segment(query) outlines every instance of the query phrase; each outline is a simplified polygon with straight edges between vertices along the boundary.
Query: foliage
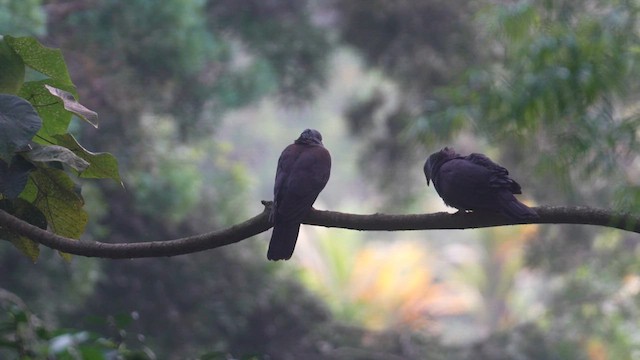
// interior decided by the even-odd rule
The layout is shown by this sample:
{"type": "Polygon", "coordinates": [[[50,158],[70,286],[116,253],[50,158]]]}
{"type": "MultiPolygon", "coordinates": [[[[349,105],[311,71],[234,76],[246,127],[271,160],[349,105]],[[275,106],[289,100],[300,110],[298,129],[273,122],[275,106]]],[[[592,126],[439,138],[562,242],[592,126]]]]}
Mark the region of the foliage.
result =
{"type": "MultiPolygon", "coordinates": [[[[378,155],[369,163],[385,174],[406,176],[406,169],[421,160],[415,155],[417,146],[433,151],[443,143],[462,146],[471,151],[483,150],[500,156],[500,160],[515,174],[527,193],[541,203],[559,203],[600,204],[629,211],[640,210],[637,181],[638,163],[638,109],[636,104],[638,89],[638,3],[628,1],[525,1],[512,2],[484,2],[470,22],[479,53],[465,53],[473,60],[444,86],[432,83],[415,72],[411,80],[398,75],[411,58],[393,58],[394,62],[374,63],[375,69],[381,69],[402,88],[417,89],[415,82],[422,82],[421,91],[405,95],[419,102],[400,102],[395,109],[384,114],[385,131],[383,139],[364,137],[376,150],[366,152],[364,156],[378,155]]],[[[535,240],[527,244],[524,265],[543,271],[547,310],[537,323],[564,342],[566,351],[557,356],[579,357],[572,347],[579,345],[593,356],[629,357],[637,346],[624,334],[636,331],[637,314],[629,309],[629,299],[621,300],[618,292],[627,292],[637,268],[637,242],[616,239],[610,234],[604,237],[585,227],[543,227],[535,240]],[[604,240],[610,247],[599,246],[604,240]]],[[[352,123],[363,124],[356,119],[374,118],[399,95],[382,89],[363,101],[349,113],[352,123]]],[[[384,59],[391,49],[383,47],[372,50],[368,43],[345,38],[371,59],[384,59]]],[[[393,23],[394,10],[371,18],[378,24],[393,23]]],[[[406,191],[407,186],[394,177],[382,183],[406,191]]],[[[425,35],[417,31],[404,42],[418,44],[425,35]]],[[[394,2],[401,8],[412,2],[394,2]]]]}
{"type": "Polygon", "coordinates": [[[350,131],[364,144],[360,153],[362,168],[377,185],[384,189],[386,203],[390,206],[405,206],[414,195],[406,191],[412,182],[406,177],[393,175],[405,174],[405,170],[424,158],[422,153],[416,154],[417,132],[414,128],[416,121],[441,101],[447,104],[449,100],[437,92],[438,88],[456,83],[463,72],[469,67],[483,62],[486,57],[485,50],[476,39],[476,31],[472,15],[485,2],[475,2],[452,0],[417,1],[413,0],[395,1],[376,0],[363,7],[359,2],[335,1],[334,6],[337,13],[337,25],[341,39],[346,45],[355,47],[363,56],[363,61],[376,71],[380,71],[397,85],[391,89],[382,82],[369,96],[352,101],[346,114],[350,131]]]}
{"type": "MultiPolygon", "coordinates": [[[[0,70],[0,89],[6,93],[0,95],[0,164],[0,198],[2,209],[42,228],[47,228],[60,235],[77,238],[83,233],[87,218],[86,212],[82,209],[83,200],[75,182],[68,175],[73,173],[81,178],[110,178],[120,181],[115,158],[109,154],[92,153],[81,147],[67,129],[74,113],[97,127],[97,115],[76,102],[75,87],[71,81],[64,60],[59,51],[43,47],[35,38],[6,36],[0,39],[0,57],[4,63],[0,70]],[[25,79],[25,67],[38,73],[39,80],[25,79]]],[[[34,261],[38,258],[38,245],[30,240],[6,230],[0,230],[2,238],[9,240],[34,261]]]]}
{"type": "MultiPolygon", "coordinates": [[[[96,105],[106,105],[113,110],[125,110],[122,115],[129,119],[138,117],[135,113],[144,102],[156,112],[172,114],[182,138],[195,138],[210,134],[225,111],[244,106],[267,96],[278,96],[297,101],[308,99],[323,81],[330,42],[326,32],[311,21],[308,9],[311,1],[285,1],[279,2],[245,1],[241,3],[234,1],[174,0],[159,2],[152,0],[119,1],[109,0],[90,5],[59,19],[52,26],[52,37],[69,48],[87,48],[92,55],[90,60],[78,55],[79,68],[89,76],[102,78],[105,84],[114,85],[114,90],[128,89],[135,97],[121,97],[117,94],[111,95],[113,100],[95,99],[96,105]],[[128,39],[140,39],[134,43],[128,39]]],[[[88,85],[84,91],[93,98],[88,85]]]]}
{"type": "Polygon", "coordinates": [[[33,35],[42,35],[45,33],[46,21],[45,11],[42,7],[42,0],[22,0],[18,1],[12,0],[0,0],[0,34],[33,35]]]}
{"type": "MultiPolygon", "coordinates": [[[[490,7],[479,18],[488,36],[496,39],[497,51],[493,65],[469,71],[462,86],[449,88],[446,92],[457,106],[434,112],[417,124],[417,128],[424,126],[424,139],[432,138],[425,132],[437,130],[430,124],[453,123],[460,127],[470,125],[493,143],[503,143],[511,161],[525,163],[547,182],[552,181],[556,186],[545,186],[534,194],[541,202],[549,202],[561,198],[566,202],[611,204],[629,212],[640,209],[635,178],[639,150],[637,132],[640,117],[635,103],[639,89],[635,80],[640,74],[638,67],[638,4],[633,2],[610,1],[589,7],[587,1],[550,3],[522,1],[515,4],[490,7]]],[[[625,334],[636,331],[637,316],[634,302],[628,298],[638,291],[631,285],[636,268],[638,247],[636,243],[618,239],[612,234],[596,234],[584,228],[567,227],[562,229],[544,229],[539,240],[528,245],[528,265],[542,268],[556,285],[548,290],[548,330],[554,333],[567,334],[564,340],[581,344],[583,348],[600,356],[627,357],[637,346],[634,339],[625,334]]]]}
{"type": "MultiPolygon", "coordinates": [[[[109,339],[95,333],[70,329],[52,329],[44,324],[42,320],[32,313],[19,297],[3,289],[0,289],[0,354],[3,358],[40,359],[48,358],[65,359],[103,360],[113,358],[129,359],[133,360],[154,359],[156,355],[147,347],[143,346],[139,349],[130,349],[123,343],[123,339],[109,339]]],[[[120,337],[124,338],[126,334],[125,328],[134,319],[130,316],[110,319],[112,326],[117,328],[120,337]]]]}
{"type": "MultiPolygon", "coordinates": [[[[449,110],[445,113],[435,113],[432,120],[453,121],[459,116],[463,116],[472,122],[484,135],[493,140],[516,139],[528,147],[540,149],[539,169],[547,168],[542,172],[561,180],[572,180],[579,174],[620,174],[620,164],[633,158],[632,153],[638,150],[636,131],[640,119],[634,104],[638,88],[633,79],[639,75],[637,22],[639,8],[631,2],[612,2],[591,11],[573,6],[561,6],[524,1],[513,5],[498,7],[484,13],[481,19],[488,30],[488,36],[497,37],[500,51],[495,66],[470,71],[463,86],[449,93],[462,106],[456,111],[449,110]]],[[[431,129],[425,118],[418,126],[425,126],[425,132],[431,129]]]]}
{"type": "Polygon", "coordinates": [[[335,7],[339,15],[338,23],[341,35],[345,42],[354,46],[363,52],[364,60],[375,66],[379,67],[391,77],[398,80],[411,89],[407,94],[411,101],[416,101],[410,94],[414,92],[419,94],[430,93],[434,86],[440,86],[448,84],[456,77],[456,73],[470,64],[472,60],[468,54],[478,54],[477,46],[472,40],[473,25],[470,16],[477,5],[464,1],[406,1],[390,2],[382,0],[373,0],[365,7],[355,2],[336,2],[335,7]]]}

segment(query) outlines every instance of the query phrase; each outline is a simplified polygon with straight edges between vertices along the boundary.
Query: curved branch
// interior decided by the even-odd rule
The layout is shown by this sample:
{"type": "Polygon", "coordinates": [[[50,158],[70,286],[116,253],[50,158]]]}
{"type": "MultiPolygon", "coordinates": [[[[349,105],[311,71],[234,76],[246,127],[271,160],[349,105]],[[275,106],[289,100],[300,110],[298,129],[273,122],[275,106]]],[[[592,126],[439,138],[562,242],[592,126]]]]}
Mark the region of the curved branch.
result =
{"type": "MultiPolygon", "coordinates": [[[[360,215],[326,211],[312,210],[304,224],[368,231],[388,231],[478,228],[532,223],[543,224],[573,224],[596,225],[640,233],[640,217],[631,214],[614,212],[609,210],[586,207],[535,207],[540,218],[531,222],[513,222],[497,214],[481,213],[463,213],[451,214],[443,212],[430,214],[400,215],[388,215],[382,214],[360,215]]],[[[115,244],[84,240],[80,241],[63,237],[41,229],[0,210],[0,229],[5,228],[53,249],[72,254],[90,257],[113,258],[132,258],[173,256],[197,252],[229,245],[251,237],[268,230],[273,226],[267,218],[271,208],[271,202],[262,201],[266,208],[262,213],[242,223],[221,230],[173,240],[135,243],[115,244]]]]}

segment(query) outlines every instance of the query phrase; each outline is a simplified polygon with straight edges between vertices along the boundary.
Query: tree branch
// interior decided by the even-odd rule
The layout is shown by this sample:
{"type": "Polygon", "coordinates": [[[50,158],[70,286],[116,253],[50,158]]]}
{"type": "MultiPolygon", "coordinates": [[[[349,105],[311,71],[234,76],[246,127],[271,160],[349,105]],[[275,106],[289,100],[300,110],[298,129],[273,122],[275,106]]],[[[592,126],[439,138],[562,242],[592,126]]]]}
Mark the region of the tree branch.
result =
{"type": "MultiPolygon", "coordinates": [[[[534,207],[540,218],[532,222],[513,222],[497,214],[483,213],[463,213],[451,214],[443,212],[430,214],[396,215],[375,214],[369,215],[360,215],[326,211],[313,210],[303,224],[367,231],[390,231],[479,228],[530,223],[547,224],[577,224],[602,226],[640,233],[640,217],[635,215],[588,207],[534,207]]],[[[268,217],[272,202],[263,201],[265,208],[262,213],[242,223],[221,230],[173,240],[118,244],[105,243],[87,240],[78,240],[66,238],[41,229],[17,218],[0,209],[0,229],[7,229],[53,249],[76,255],[115,259],[172,256],[197,252],[233,244],[266,231],[272,227],[268,217]]]]}

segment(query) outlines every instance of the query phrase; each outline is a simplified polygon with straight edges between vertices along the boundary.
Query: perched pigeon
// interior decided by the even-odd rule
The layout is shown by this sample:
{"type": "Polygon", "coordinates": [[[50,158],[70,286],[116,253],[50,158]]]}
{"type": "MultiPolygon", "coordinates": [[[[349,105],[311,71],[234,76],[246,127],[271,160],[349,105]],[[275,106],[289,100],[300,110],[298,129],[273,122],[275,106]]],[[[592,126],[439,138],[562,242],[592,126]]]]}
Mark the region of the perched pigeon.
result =
{"type": "Polygon", "coordinates": [[[268,260],[287,260],[291,258],[295,247],[299,231],[300,224],[310,211],[314,202],[327,183],[330,175],[331,159],[329,152],[323,145],[321,135],[317,130],[306,129],[294,143],[290,145],[284,150],[279,158],[274,187],[274,201],[270,219],[274,224],[273,231],[267,255],[268,260]]]}
{"type": "Polygon", "coordinates": [[[517,200],[513,194],[521,194],[521,188],[519,184],[508,176],[508,170],[495,163],[484,155],[475,153],[465,156],[458,154],[452,149],[445,147],[445,148],[429,156],[424,166],[424,171],[428,186],[431,180],[437,192],[447,205],[463,211],[472,210],[497,212],[513,220],[524,220],[538,218],[537,212],[517,200]]]}

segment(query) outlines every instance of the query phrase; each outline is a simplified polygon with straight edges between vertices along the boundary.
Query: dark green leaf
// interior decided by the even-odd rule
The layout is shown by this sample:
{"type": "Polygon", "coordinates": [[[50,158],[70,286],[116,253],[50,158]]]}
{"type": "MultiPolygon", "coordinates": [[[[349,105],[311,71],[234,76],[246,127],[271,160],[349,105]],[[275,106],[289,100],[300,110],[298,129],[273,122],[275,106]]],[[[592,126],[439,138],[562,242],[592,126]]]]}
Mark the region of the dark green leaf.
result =
{"type": "Polygon", "coordinates": [[[35,263],[39,256],[40,252],[38,243],[28,238],[15,234],[11,234],[0,229],[0,236],[6,236],[9,241],[21,252],[28,257],[31,261],[35,263]]]}
{"type": "Polygon", "coordinates": [[[28,149],[29,143],[34,136],[42,126],[42,121],[30,103],[20,97],[12,95],[0,94],[0,158],[8,162],[13,156],[16,151],[20,151],[28,149]]]}
{"type": "MultiPolygon", "coordinates": [[[[30,203],[22,199],[10,200],[0,200],[0,209],[1,209],[35,226],[46,229],[47,225],[47,222],[43,213],[30,203]]],[[[0,238],[10,241],[13,245],[28,257],[34,262],[36,261],[39,255],[39,244],[27,238],[10,231],[4,229],[0,229],[0,238]]]]}
{"type": "Polygon", "coordinates": [[[25,73],[25,65],[21,58],[5,41],[4,37],[0,36],[0,93],[13,94],[17,94],[24,81],[25,73]]]}
{"type": "Polygon", "coordinates": [[[16,155],[13,158],[9,166],[4,160],[0,160],[0,193],[7,198],[12,199],[17,198],[20,193],[22,192],[26,185],[30,171],[35,168],[32,164],[20,156],[16,155]]]}

